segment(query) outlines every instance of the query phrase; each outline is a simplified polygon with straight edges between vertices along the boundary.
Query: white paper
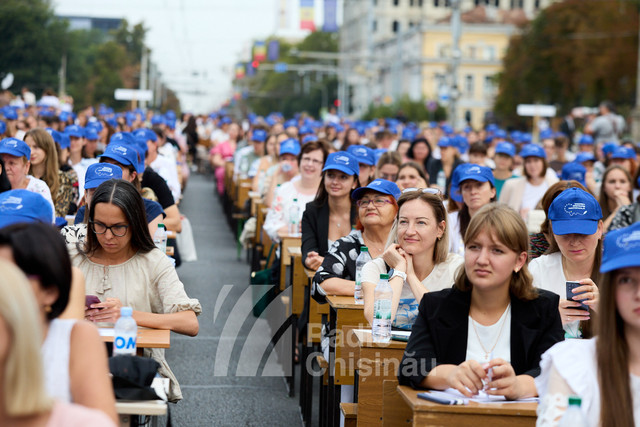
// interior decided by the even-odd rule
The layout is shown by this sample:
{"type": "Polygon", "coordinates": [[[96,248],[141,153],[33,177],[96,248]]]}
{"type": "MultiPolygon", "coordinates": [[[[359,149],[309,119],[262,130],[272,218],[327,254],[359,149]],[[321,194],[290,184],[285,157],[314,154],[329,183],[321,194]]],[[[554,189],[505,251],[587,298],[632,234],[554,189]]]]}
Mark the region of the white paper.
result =
{"type": "Polygon", "coordinates": [[[450,388],[444,391],[430,390],[429,392],[434,395],[445,399],[460,399],[464,400],[466,405],[470,401],[486,404],[487,403],[515,403],[534,402],[538,402],[539,398],[529,398],[517,400],[508,400],[503,396],[488,395],[484,391],[480,391],[478,395],[468,398],[455,389],[450,388]]]}
{"type": "Polygon", "coordinates": [[[105,337],[114,337],[114,328],[98,328],[100,336],[105,337]]]}

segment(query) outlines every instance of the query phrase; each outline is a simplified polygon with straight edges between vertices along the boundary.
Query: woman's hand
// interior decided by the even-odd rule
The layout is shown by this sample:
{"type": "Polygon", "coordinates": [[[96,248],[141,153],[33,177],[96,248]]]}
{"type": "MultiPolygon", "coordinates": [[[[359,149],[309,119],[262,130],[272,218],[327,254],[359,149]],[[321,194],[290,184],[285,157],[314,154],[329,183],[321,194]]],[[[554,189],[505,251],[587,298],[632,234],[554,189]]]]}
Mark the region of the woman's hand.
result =
{"type": "Polygon", "coordinates": [[[483,366],[487,374],[488,381],[485,388],[487,394],[494,395],[501,395],[510,400],[516,400],[525,394],[511,364],[499,358],[495,358],[483,366]]]}
{"type": "Polygon", "coordinates": [[[408,254],[401,249],[399,250],[402,254],[406,261],[406,267],[407,281],[408,281],[410,277],[415,276],[415,271],[413,266],[413,262],[412,255],[408,254]]]}
{"type": "Polygon", "coordinates": [[[589,278],[578,281],[582,285],[573,289],[574,296],[573,299],[580,301],[588,306],[595,311],[598,311],[599,301],[599,290],[595,283],[589,278]],[[575,294],[583,293],[580,295],[575,295],[575,294]]]}
{"type": "Polygon", "coordinates": [[[617,207],[619,207],[631,204],[631,202],[628,196],[628,192],[623,189],[619,189],[619,190],[614,191],[614,197],[613,197],[617,205],[617,207]]]}
{"type": "Polygon", "coordinates": [[[569,323],[576,321],[582,321],[587,320],[591,317],[588,311],[575,308],[576,307],[580,307],[580,303],[564,299],[560,299],[559,305],[559,309],[563,326],[569,323]]]}
{"type": "Polygon", "coordinates": [[[116,322],[120,316],[120,311],[122,304],[118,298],[107,298],[104,302],[93,304],[85,310],[85,319],[94,322],[116,322]]]}
{"type": "Polygon", "coordinates": [[[476,360],[467,360],[459,365],[448,374],[447,381],[449,387],[454,388],[467,397],[471,397],[478,394],[479,391],[483,389],[483,380],[488,376],[484,368],[476,360]]]}
{"type": "Polygon", "coordinates": [[[401,253],[402,249],[398,244],[393,244],[388,247],[383,254],[383,260],[392,268],[399,271],[406,272],[407,268],[407,261],[401,253]]]}
{"type": "Polygon", "coordinates": [[[324,259],[324,257],[320,256],[317,252],[313,251],[307,252],[307,256],[305,260],[306,267],[314,271],[318,269],[322,263],[324,259]]]}

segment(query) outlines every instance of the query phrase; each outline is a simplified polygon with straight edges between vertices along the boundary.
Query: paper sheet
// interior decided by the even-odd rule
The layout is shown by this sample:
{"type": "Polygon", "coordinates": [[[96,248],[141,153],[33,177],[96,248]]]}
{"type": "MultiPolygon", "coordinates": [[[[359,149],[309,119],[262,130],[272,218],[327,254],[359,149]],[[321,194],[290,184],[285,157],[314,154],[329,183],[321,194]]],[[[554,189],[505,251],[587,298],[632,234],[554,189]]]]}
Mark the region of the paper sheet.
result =
{"type": "Polygon", "coordinates": [[[447,399],[463,399],[467,403],[471,401],[478,403],[515,403],[534,402],[538,402],[539,398],[529,398],[512,401],[513,400],[508,400],[503,396],[499,396],[489,395],[482,391],[480,391],[478,395],[471,398],[465,396],[457,390],[451,388],[444,391],[430,390],[429,392],[435,396],[447,399]]]}

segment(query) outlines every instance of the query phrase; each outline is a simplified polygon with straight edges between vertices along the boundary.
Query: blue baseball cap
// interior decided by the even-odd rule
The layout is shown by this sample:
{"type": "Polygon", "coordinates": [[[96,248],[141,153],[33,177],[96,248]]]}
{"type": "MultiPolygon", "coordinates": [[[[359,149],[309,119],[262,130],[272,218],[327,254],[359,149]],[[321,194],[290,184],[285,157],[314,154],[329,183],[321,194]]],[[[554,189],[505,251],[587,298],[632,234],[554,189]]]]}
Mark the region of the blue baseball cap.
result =
{"type": "Polygon", "coordinates": [[[516,149],[514,145],[508,142],[501,142],[496,145],[495,152],[495,154],[502,154],[507,155],[512,158],[515,157],[516,151],[516,149]]]}
{"type": "Polygon", "coordinates": [[[86,128],[85,131],[85,138],[88,140],[94,141],[99,139],[98,133],[96,129],[94,128],[86,128]]]}
{"type": "Polygon", "coordinates": [[[251,140],[257,142],[262,142],[266,141],[268,135],[266,131],[262,129],[256,129],[252,132],[252,136],[251,140]]]}
{"type": "Polygon", "coordinates": [[[369,191],[374,191],[379,193],[393,196],[396,200],[401,196],[401,191],[397,185],[393,182],[384,179],[378,178],[371,182],[366,187],[362,187],[358,188],[352,192],[351,196],[353,200],[358,200],[363,197],[364,194],[369,191]]]}
{"type": "Polygon", "coordinates": [[[70,140],[69,135],[68,135],[63,132],[59,132],[60,134],[60,140],[61,138],[60,147],[62,149],[66,149],[70,147],[70,140]]]}
{"type": "Polygon", "coordinates": [[[104,153],[98,158],[109,158],[116,161],[121,164],[128,166],[132,166],[138,168],[138,154],[136,150],[131,146],[134,144],[127,144],[112,142],[107,145],[104,153]]]}
{"type": "Polygon", "coordinates": [[[113,143],[118,144],[124,144],[131,145],[135,144],[135,139],[131,133],[127,132],[118,132],[113,134],[110,138],[109,144],[113,143]]]}
{"type": "Polygon", "coordinates": [[[565,164],[562,168],[561,175],[561,179],[566,181],[573,180],[577,181],[581,184],[586,187],[585,176],[586,178],[586,169],[581,163],[575,162],[570,162],[565,164]]]}
{"type": "Polygon", "coordinates": [[[577,187],[573,187],[565,190],[556,197],[550,206],[548,213],[548,217],[551,222],[553,233],[557,235],[575,234],[592,235],[596,233],[599,220],[602,220],[602,211],[600,206],[596,199],[589,193],[577,187]]]}
{"type": "Polygon", "coordinates": [[[27,160],[30,160],[31,149],[25,142],[16,138],[11,137],[2,139],[0,142],[0,154],[6,154],[11,155],[17,157],[26,157],[27,160]]]}
{"type": "Polygon", "coordinates": [[[6,125],[4,121],[0,121],[0,135],[3,135],[6,131],[6,125]]]}
{"type": "Polygon", "coordinates": [[[590,135],[586,134],[584,134],[579,138],[578,143],[580,145],[592,145],[594,144],[594,140],[593,139],[590,135]]]}
{"type": "Polygon", "coordinates": [[[163,116],[159,115],[153,115],[151,119],[151,124],[154,125],[160,125],[165,123],[163,116]]]}
{"type": "Polygon", "coordinates": [[[461,135],[457,135],[452,137],[453,142],[454,144],[457,148],[460,153],[466,153],[468,150],[470,145],[469,144],[468,140],[465,136],[461,135]]]}
{"type": "Polygon", "coordinates": [[[480,182],[490,182],[494,187],[495,185],[494,177],[491,169],[487,167],[474,164],[470,164],[469,166],[463,169],[458,179],[458,186],[463,182],[467,180],[472,180],[480,182]]]}
{"type": "Polygon", "coordinates": [[[378,148],[374,150],[375,161],[376,163],[377,164],[381,156],[389,150],[386,148],[378,148]]]}
{"type": "Polygon", "coordinates": [[[300,128],[299,133],[301,135],[305,135],[314,133],[312,128],[309,126],[305,125],[300,128]]]}
{"type": "Polygon", "coordinates": [[[312,134],[307,134],[309,135],[305,135],[302,139],[302,143],[303,145],[309,142],[316,141],[318,141],[318,137],[316,135],[312,134]]]}
{"type": "Polygon", "coordinates": [[[597,160],[596,159],[593,153],[589,152],[579,152],[581,153],[577,153],[576,157],[574,161],[574,162],[579,163],[581,163],[591,161],[595,162],[597,160]]]}
{"type": "Polygon", "coordinates": [[[462,196],[459,190],[459,185],[461,181],[460,178],[464,173],[466,169],[472,166],[472,164],[466,163],[462,163],[457,166],[454,170],[451,177],[450,197],[455,201],[460,203],[464,202],[462,196]]]}
{"type": "Polygon", "coordinates": [[[609,143],[605,143],[602,147],[602,150],[605,155],[613,153],[614,151],[618,146],[617,144],[612,142],[607,142],[609,143]]]}
{"type": "Polygon", "coordinates": [[[620,147],[616,147],[612,154],[611,159],[636,159],[636,155],[635,150],[629,147],[623,146],[618,146],[620,147]]]}
{"type": "Polygon", "coordinates": [[[85,176],[85,180],[84,189],[91,189],[96,188],[102,183],[111,179],[122,179],[123,170],[119,166],[107,163],[94,163],[88,167],[85,176]]]}
{"type": "Polygon", "coordinates": [[[374,150],[370,148],[362,145],[352,145],[348,147],[347,152],[353,155],[358,161],[358,163],[373,166],[375,165],[375,155],[374,150]]]}
{"type": "Polygon", "coordinates": [[[360,168],[359,167],[359,163],[357,158],[351,154],[345,151],[337,151],[339,152],[330,153],[327,158],[325,165],[322,171],[331,170],[338,170],[348,175],[359,175],[360,168]]]}
{"type": "Polygon", "coordinates": [[[19,223],[41,222],[51,224],[53,217],[53,209],[51,203],[38,193],[23,189],[8,190],[0,194],[0,228],[19,223]]]}
{"type": "Polygon", "coordinates": [[[76,137],[81,138],[85,136],[85,132],[83,128],[77,125],[71,125],[66,127],[64,132],[69,136],[72,137],[76,137]]]}
{"type": "Polygon", "coordinates": [[[502,139],[506,139],[507,137],[507,133],[505,130],[501,129],[497,129],[494,134],[494,138],[502,139]]]}
{"type": "Polygon", "coordinates": [[[455,143],[454,142],[451,138],[445,137],[441,137],[438,142],[438,147],[455,147],[455,143]]]}
{"type": "Polygon", "coordinates": [[[288,138],[280,143],[280,150],[279,155],[281,156],[285,154],[291,154],[295,156],[299,155],[301,151],[301,147],[299,142],[293,138],[288,138]]]}
{"type": "Polygon", "coordinates": [[[541,158],[546,159],[546,154],[543,148],[535,144],[527,144],[521,149],[520,155],[522,158],[533,157],[537,157],[541,158]]]}
{"type": "Polygon", "coordinates": [[[607,233],[604,239],[604,249],[601,263],[600,272],[604,273],[623,268],[640,266],[640,256],[637,255],[640,250],[640,222],[637,222],[628,227],[614,230],[607,233]]]}
{"type": "Polygon", "coordinates": [[[156,142],[157,140],[157,135],[153,130],[145,128],[141,128],[133,132],[133,136],[136,138],[140,138],[144,139],[145,143],[149,140],[156,142]]]}
{"type": "Polygon", "coordinates": [[[3,114],[6,120],[17,120],[18,116],[16,110],[9,106],[5,106],[3,109],[3,114]]]}

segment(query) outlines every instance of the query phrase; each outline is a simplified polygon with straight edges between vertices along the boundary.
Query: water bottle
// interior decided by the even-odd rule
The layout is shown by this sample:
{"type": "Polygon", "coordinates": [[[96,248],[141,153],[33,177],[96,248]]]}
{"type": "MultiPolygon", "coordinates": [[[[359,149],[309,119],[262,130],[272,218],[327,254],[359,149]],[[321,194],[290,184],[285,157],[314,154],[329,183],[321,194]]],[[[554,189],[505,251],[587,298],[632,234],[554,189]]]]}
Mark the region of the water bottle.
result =
{"type": "Polygon", "coordinates": [[[298,199],[294,198],[291,206],[289,210],[289,235],[294,236],[299,235],[300,211],[298,204],[298,199]]]}
{"type": "Polygon", "coordinates": [[[114,336],[113,355],[136,355],[137,325],[132,316],[133,311],[131,307],[121,307],[121,315],[115,324],[114,329],[114,336]]]}
{"type": "Polygon", "coordinates": [[[372,337],[374,342],[389,342],[391,335],[391,319],[392,289],[388,282],[389,278],[388,274],[380,274],[380,278],[375,290],[374,311],[372,331],[372,337]]]}
{"type": "Polygon", "coordinates": [[[446,176],[445,172],[442,170],[438,172],[437,177],[436,183],[437,185],[443,193],[446,191],[446,176]]]}
{"type": "Polygon", "coordinates": [[[362,269],[366,263],[372,260],[370,255],[366,246],[361,246],[361,251],[356,260],[356,270],[355,287],[354,296],[356,304],[364,304],[361,282],[362,269]]]}
{"type": "Polygon", "coordinates": [[[558,425],[561,427],[569,427],[567,426],[575,427],[588,426],[587,420],[585,416],[581,410],[581,398],[577,396],[569,396],[568,401],[568,406],[558,425]]]}
{"type": "Polygon", "coordinates": [[[160,223],[157,228],[154,234],[153,239],[155,246],[162,251],[163,254],[166,254],[167,240],[167,233],[166,228],[164,224],[160,223]]]}

